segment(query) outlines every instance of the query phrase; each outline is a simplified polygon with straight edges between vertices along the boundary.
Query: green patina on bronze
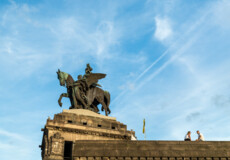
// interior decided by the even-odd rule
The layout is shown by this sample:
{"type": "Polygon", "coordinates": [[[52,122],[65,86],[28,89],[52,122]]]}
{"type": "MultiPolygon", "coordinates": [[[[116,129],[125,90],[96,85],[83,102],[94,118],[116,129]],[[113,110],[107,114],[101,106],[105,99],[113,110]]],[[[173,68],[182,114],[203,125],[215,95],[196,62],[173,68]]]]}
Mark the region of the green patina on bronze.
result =
{"type": "Polygon", "coordinates": [[[65,81],[68,77],[68,73],[62,72],[58,69],[58,72],[56,72],[60,74],[58,74],[58,78],[61,84],[65,84],[65,81]]]}

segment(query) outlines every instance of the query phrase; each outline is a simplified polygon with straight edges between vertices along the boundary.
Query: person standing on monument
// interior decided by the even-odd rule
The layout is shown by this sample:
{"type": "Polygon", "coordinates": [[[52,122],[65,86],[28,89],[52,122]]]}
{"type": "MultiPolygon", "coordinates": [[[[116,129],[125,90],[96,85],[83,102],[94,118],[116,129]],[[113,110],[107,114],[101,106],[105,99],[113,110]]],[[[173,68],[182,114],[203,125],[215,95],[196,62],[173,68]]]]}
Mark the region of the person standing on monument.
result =
{"type": "Polygon", "coordinates": [[[185,136],[184,141],[191,141],[191,131],[188,131],[186,135],[185,136]]]}
{"type": "Polygon", "coordinates": [[[198,141],[204,141],[204,137],[202,133],[201,134],[199,130],[197,130],[198,137],[199,138],[195,140],[198,141]]]}

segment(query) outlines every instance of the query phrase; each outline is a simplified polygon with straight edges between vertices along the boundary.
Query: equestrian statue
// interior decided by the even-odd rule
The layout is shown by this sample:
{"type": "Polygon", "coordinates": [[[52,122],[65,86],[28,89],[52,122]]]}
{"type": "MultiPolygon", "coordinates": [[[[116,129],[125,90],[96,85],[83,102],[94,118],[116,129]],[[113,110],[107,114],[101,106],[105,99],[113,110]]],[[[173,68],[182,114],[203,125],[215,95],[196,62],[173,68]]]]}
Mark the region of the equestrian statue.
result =
{"type": "Polygon", "coordinates": [[[106,74],[98,73],[92,73],[92,69],[89,63],[86,66],[85,73],[82,77],[82,75],[78,75],[78,79],[79,80],[75,81],[74,80],[70,74],[63,72],[58,69],[57,73],[59,81],[61,86],[63,86],[67,88],[67,93],[62,93],[59,98],[58,102],[61,108],[62,106],[62,97],[68,97],[70,100],[71,105],[69,109],[87,109],[93,111],[97,113],[99,112],[99,110],[97,106],[100,104],[102,105],[101,110],[104,111],[105,109],[105,113],[107,117],[111,112],[109,108],[110,100],[110,93],[101,89],[101,85],[98,84],[98,80],[104,78],[105,78],[106,74]]]}

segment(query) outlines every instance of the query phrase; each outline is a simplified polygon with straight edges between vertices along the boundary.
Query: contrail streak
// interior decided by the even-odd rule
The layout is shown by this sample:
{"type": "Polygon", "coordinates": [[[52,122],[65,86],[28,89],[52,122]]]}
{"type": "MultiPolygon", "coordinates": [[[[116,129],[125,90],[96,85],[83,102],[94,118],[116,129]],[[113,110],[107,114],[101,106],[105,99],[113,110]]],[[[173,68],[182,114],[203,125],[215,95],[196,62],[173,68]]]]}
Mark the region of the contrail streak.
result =
{"type": "MultiPolygon", "coordinates": [[[[202,25],[201,24],[209,13],[211,11],[207,12],[187,30],[185,34],[178,39],[171,45],[168,48],[163,54],[159,57],[148,67],[132,82],[135,83],[142,77],[154,66],[164,57],[168,54],[169,54],[171,50],[173,50],[176,45],[182,40],[186,37],[200,25],[202,25]]],[[[145,82],[149,81],[149,79],[151,79],[157,75],[165,68],[169,65],[168,64],[175,60],[175,55],[174,58],[172,58],[165,63],[146,80],[145,82]]],[[[110,103],[112,104],[116,101],[130,89],[127,89],[123,91],[110,103]]],[[[141,83],[137,88],[139,88],[145,84],[141,83]]],[[[177,54],[176,58],[178,56],[177,54]]]]}

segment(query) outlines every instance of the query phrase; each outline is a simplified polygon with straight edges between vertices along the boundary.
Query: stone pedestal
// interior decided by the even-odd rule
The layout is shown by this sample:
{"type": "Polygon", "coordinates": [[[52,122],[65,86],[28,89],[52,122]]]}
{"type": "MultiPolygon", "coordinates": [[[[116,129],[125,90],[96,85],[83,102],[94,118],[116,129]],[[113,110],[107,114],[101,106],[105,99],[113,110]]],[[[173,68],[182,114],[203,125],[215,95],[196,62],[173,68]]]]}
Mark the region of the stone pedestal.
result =
{"type": "Polygon", "coordinates": [[[127,131],[127,126],[119,122],[113,117],[104,116],[88,110],[78,109],[72,109],[70,110],[62,110],[64,112],[54,115],[54,120],[48,119],[44,129],[41,130],[44,132],[43,137],[42,145],[40,146],[42,150],[42,156],[43,160],[56,160],[71,159],[72,155],[73,149],[78,140],[131,140],[131,135],[135,136],[135,131],[127,131]]]}
{"type": "Polygon", "coordinates": [[[131,136],[136,134],[132,131],[128,131],[126,125],[116,121],[116,118],[104,116],[88,110],[73,109],[71,110],[63,110],[63,112],[55,115],[53,120],[48,119],[44,129],[41,130],[44,131],[42,143],[41,147],[42,151],[42,159],[45,160],[230,160],[230,141],[154,141],[131,141],[131,136]]]}

